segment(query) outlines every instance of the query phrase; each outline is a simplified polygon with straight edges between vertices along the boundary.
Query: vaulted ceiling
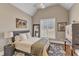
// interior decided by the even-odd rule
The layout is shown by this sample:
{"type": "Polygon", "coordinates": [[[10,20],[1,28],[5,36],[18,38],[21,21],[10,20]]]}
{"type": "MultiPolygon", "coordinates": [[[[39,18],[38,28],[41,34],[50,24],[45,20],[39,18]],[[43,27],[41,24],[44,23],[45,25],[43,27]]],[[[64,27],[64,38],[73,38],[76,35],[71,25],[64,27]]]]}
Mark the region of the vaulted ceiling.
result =
{"type": "Polygon", "coordinates": [[[16,7],[26,13],[30,15],[31,16],[33,16],[37,10],[44,6],[45,8],[50,6],[54,6],[58,4],[59,5],[63,7],[68,10],[70,10],[71,6],[72,8],[73,3],[43,3],[43,5],[40,4],[42,3],[12,3],[11,5],[15,6],[16,7]]]}

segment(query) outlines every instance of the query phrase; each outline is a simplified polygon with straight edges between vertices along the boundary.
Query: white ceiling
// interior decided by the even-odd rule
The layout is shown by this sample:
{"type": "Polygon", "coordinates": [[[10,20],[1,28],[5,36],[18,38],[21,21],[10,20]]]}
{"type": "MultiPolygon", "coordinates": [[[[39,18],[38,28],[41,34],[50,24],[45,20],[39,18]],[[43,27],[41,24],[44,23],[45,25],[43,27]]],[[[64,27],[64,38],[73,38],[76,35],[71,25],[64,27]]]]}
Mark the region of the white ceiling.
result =
{"type": "MultiPolygon", "coordinates": [[[[31,16],[33,16],[37,10],[37,9],[41,8],[40,4],[42,3],[12,3],[11,5],[15,6],[16,7],[26,13],[30,15],[31,16]]],[[[59,5],[63,6],[64,8],[68,10],[72,7],[73,3],[60,3],[59,5]]],[[[43,6],[44,4],[45,8],[49,6],[53,6],[58,4],[56,3],[44,3],[43,6]]]]}

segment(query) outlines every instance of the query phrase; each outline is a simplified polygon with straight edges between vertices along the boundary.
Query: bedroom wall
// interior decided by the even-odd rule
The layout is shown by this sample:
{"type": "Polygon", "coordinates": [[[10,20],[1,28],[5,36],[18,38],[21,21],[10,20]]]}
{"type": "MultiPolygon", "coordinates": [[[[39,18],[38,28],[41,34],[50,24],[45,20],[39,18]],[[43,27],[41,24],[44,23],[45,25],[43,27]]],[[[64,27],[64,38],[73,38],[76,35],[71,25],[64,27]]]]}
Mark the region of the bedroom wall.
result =
{"type": "Polygon", "coordinates": [[[45,19],[48,18],[46,19],[51,18],[55,18],[56,22],[56,39],[54,40],[60,41],[64,41],[65,37],[65,32],[58,32],[57,29],[57,22],[68,22],[68,11],[66,9],[59,5],[55,5],[57,6],[51,6],[47,8],[38,10],[34,16],[32,17],[33,21],[32,19],[34,25],[35,24],[39,24],[40,23],[40,19],[45,19]]]}
{"type": "Polygon", "coordinates": [[[10,31],[21,30],[25,30],[30,29],[31,31],[30,27],[31,29],[31,16],[30,16],[27,14],[26,14],[15,7],[9,4],[1,4],[0,2],[0,32],[10,31]],[[28,25],[27,23],[27,28],[23,29],[17,29],[16,26],[16,18],[21,18],[19,19],[27,20],[27,21],[28,25]]]}
{"type": "MultiPolygon", "coordinates": [[[[26,14],[15,7],[9,4],[0,3],[0,49],[4,49],[3,48],[5,44],[6,45],[7,44],[7,40],[3,38],[3,32],[12,31],[21,30],[25,30],[29,29],[31,32],[31,23],[32,25],[31,21],[32,23],[31,17],[32,16],[30,16],[27,14],[26,14]],[[27,28],[23,29],[17,29],[16,26],[16,18],[21,18],[19,19],[27,20],[27,28]]],[[[2,50],[0,50],[0,51],[1,51],[2,50]]]]}
{"type": "Polygon", "coordinates": [[[74,4],[71,9],[69,15],[69,19],[70,23],[74,23],[72,22],[74,21],[79,23],[79,3],[75,4],[74,4]]]}

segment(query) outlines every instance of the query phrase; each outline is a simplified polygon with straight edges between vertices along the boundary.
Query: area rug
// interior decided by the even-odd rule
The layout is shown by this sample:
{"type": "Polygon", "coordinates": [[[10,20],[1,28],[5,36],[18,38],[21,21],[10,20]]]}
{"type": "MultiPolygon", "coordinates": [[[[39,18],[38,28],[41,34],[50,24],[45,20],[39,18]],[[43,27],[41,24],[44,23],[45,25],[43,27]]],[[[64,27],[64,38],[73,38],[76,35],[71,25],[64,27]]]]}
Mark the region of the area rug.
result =
{"type": "Polygon", "coordinates": [[[65,52],[64,51],[64,46],[61,44],[54,43],[50,43],[50,45],[48,53],[49,56],[64,56],[65,52]]]}

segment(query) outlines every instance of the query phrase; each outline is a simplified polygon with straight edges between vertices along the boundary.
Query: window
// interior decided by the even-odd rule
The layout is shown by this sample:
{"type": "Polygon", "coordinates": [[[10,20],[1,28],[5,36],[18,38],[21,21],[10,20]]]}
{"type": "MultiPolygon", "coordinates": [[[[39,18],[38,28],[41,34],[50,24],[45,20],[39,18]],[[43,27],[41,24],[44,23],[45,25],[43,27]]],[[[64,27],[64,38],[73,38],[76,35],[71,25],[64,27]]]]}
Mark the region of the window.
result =
{"type": "Polygon", "coordinates": [[[40,24],[40,36],[42,37],[46,37],[55,39],[55,19],[41,19],[40,24]]]}

